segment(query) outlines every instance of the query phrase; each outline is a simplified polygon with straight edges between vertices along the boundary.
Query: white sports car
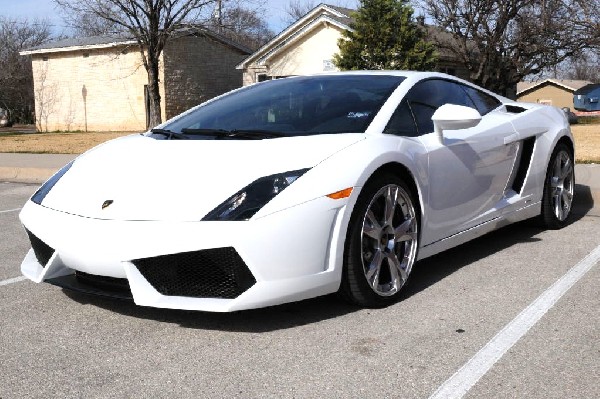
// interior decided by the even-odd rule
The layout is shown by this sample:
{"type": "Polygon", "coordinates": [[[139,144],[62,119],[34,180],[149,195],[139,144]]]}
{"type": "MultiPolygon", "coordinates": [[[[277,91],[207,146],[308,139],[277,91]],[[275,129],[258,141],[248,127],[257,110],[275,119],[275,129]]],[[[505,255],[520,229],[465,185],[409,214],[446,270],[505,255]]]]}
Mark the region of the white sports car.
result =
{"type": "Polygon", "coordinates": [[[29,200],[19,215],[33,246],[22,263],[22,273],[31,280],[102,295],[133,298],[137,305],[224,312],[267,306],[338,292],[356,304],[369,307],[385,306],[396,301],[416,261],[465,242],[508,223],[536,217],[548,228],[559,228],[568,223],[574,191],[574,143],[565,114],[557,108],[535,104],[516,103],[451,76],[437,73],[389,71],[337,73],[281,79],[242,88],[206,102],[150,131],[110,141],[83,154],[51,177],[29,200]]]}

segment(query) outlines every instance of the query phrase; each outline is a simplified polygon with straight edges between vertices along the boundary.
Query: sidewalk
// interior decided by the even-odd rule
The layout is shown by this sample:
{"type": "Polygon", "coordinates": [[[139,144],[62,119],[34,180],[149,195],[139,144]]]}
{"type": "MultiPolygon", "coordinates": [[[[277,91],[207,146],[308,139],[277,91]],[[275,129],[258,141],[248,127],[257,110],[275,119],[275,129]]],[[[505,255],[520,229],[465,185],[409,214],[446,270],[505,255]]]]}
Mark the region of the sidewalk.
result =
{"type": "MultiPolygon", "coordinates": [[[[6,181],[41,184],[59,169],[78,156],[73,154],[66,155],[54,154],[32,154],[10,153],[0,153],[0,181],[6,181]]],[[[600,164],[577,164],[575,169],[576,177],[576,197],[574,212],[588,211],[594,208],[594,214],[600,215],[600,164]]]]}
{"type": "Polygon", "coordinates": [[[35,154],[13,153],[0,153],[0,181],[6,181],[41,184],[51,176],[59,169],[78,156],[74,154],[35,154]]]}

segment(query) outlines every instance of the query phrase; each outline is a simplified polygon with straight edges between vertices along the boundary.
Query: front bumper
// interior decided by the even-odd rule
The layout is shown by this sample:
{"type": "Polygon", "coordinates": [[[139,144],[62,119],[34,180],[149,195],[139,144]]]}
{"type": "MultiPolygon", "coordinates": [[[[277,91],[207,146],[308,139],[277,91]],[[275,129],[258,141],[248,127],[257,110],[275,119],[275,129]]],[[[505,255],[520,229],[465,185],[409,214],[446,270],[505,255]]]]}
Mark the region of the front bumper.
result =
{"type": "MultiPolygon", "coordinates": [[[[81,217],[50,209],[28,201],[20,215],[21,220],[30,235],[42,242],[42,257],[39,242],[26,255],[21,267],[23,275],[35,282],[48,282],[72,281],[74,273],[105,277],[109,279],[127,279],[134,302],[138,305],[167,308],[224,312],[261,307],[299,300],[335,292],[339,288],[347,214],[347,200],[334,200],[324,197],[255,220],[238,222],[179,222],[103,220],[81,217]],[[204,274],[203,270],[221,276],[225,272],[236,286],[226,294],[216,291],[198,289],[197,284],[164,288],[164,280],[186,283],[186,276],[197,275],[200,280],[204,274]],[[202,262],[196,257],[186,260],[177,272],[173,271],[183,256],[188,254],[200,254],[202,262]],[[228,251],[234,261],[220,262],[220,251],[228,251]],[[208,263],[204,260],[206,253],[213,257],[208,263]],[[233,268],[224,267],[225,263],[234,264],[233,268]],[[153,268],[149,274],[147,265],[153,268]]],[[[101,290],[91,289],[91,293],[102,294],[101,290]]],[[[222,279],[218,279],[213,283],[221,284],[222,279]]]]}

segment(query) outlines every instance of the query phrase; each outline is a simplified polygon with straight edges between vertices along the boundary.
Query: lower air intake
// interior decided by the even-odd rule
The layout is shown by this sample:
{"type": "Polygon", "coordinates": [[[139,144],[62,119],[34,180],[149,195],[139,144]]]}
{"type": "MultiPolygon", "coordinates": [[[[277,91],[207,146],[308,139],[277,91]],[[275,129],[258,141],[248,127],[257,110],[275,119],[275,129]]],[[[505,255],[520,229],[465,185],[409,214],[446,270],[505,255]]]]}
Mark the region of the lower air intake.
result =
{"type": "Polygon", "coordinates": [[[132,262],[148,282],[161,294],[171,296],[180,296],[210,298],[219,298],[232,299],[237,297],[256,283],[255,278],[233,247],[228,247],[181,253],[134,260],[132,262]]]}
{"type": "Polygon", "coordinates": [[[32,248],[37,259],[40,264],[41,264],[44,268],[54,253],[54,249],[49,246],[44,242],[36,236],[33,233],[26,229],[32,248]]]}

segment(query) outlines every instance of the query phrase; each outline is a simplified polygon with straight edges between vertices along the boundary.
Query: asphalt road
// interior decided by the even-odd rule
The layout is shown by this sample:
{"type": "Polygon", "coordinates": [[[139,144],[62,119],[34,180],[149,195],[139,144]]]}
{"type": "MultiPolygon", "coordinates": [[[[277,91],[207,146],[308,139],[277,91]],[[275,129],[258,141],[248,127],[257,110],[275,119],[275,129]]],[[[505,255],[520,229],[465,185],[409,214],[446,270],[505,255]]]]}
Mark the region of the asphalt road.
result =
{"type": "MultiPolygon", "coordinates": [[[[402,300],[394,306],[376,310],[356,309],[331,296],[259,310],[225,314],[149,309],[122,302],[68,293],[56,287],[17,279],[20,263],[30,245],[18,222],[18,209],[36,187],[12,183],[0,183],[0,398],[68,397],[289,398],[430,398],[439,388],[463,385],[466,398],[600,398],[600,265],[597,258],[584,260],[590,253],[598,255],[600,240],[600,211],[578,207],[576,221],[561,231],[543,231],[528,223],[513,225],[417,264],[402,300]],[[556,281],[564,296],[550,288],[556,281]]],[[[450,390],[450,398],[462,395],[450,390]]]]}

